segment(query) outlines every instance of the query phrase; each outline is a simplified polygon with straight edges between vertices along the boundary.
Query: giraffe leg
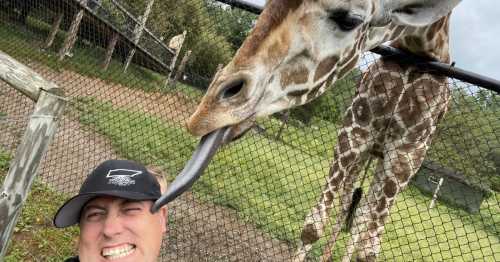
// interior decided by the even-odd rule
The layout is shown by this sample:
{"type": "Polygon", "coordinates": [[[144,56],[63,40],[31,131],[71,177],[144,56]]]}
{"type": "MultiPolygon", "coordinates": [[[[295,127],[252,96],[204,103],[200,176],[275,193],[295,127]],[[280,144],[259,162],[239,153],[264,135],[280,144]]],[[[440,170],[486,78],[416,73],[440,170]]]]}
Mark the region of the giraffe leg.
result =
{"type": "Polygon", "coordinates": [[[311,249],[313,244],[323,235],[324,229],[324,225],[328,223],[330,210],[333,206],[335,197],[335,193],[338,193],[345,179],[344,172],[340,170],[339,163],[336,157],[329,171],[329,177],[322,192],[319,200],[306,217],[302,231],[299,246],[294,256],[294,261],[304,261],[307,254],[311,249]]]}
{"type": "MultiPolygon", "coordinates": [[[[329,214],[335,203],[335,199],[339,199],[338,203],[336,223],[333,228],[332,235],[324,250],[322,261],[328,260],[331,254],[331,247],[333,247],[338,236],[341,230],[342,224],[345,219],[352,198],[353,186],[357,176],[359,164],[362,160],[361,153],[349,153],[349,161],[339,161],[338,152],[336,152],[334,161],[330,169],[330,174],[327,182],[319,201],[312,209],[306,217],[301,236],[301,242],[297,251],[294,257],[294,261],[304,261],[307,252],[311,250],[312,246],[324,233],[324,226],[329,222],[329,214]]],[[[346,159],[341,157],[339,159],[346,159]]]]}
{"type": "Polygon", "coordinates": [[[349,261],[354,253],[357,252],[357,261],[375,261],[381,250],[381,237],[386,219],[398,193],[406,187],[410,179],[420,167],[425,155],[428,143],[422,142],[414,144],[406,144],[399,147],[387,150],[383,161],[379,162],[375,175],[366,198],[363,198],[356,213],[355,220],[351,233],[352,237],[348,245],[347,251],[342,261],[349,261]]]}

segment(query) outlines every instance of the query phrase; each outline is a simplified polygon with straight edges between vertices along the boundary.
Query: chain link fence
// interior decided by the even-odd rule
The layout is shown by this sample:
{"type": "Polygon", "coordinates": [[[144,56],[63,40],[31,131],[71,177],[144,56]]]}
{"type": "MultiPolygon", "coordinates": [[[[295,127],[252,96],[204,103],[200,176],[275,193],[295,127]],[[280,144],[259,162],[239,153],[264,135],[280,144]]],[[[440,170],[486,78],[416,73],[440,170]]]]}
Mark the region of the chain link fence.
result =
{"type": "MultiPolygon", "coordinates": [[[[57,230],[52,227],[52,217],[62,202],[77,192],[83,179],[98,163],[111,158],[131,159],[162,169],[171,181],[185,165],[198,141],[186,132],[184,125],[197,105],[219,64],[227,63],[252,27],[257,15],[209,0],[164,1],[130,0],[55,1],[50,0],[28,1],[0,0],[0,50],[17,59],[63,89],[69,100],[65,114],[59,121],[59,129],[46,157],[43,161],[36,181],[13,235],[6,261],[59,261],[76,253],[78,229],[57,230]],[[169,46],[173,38],[185,31],[186,35],[178,49],[169,46]],[[127,68],[126,64],[131,52],[135,52],[127,68]],[[143,28],[142,35],[137,37],[138,27],[143,28]],[[152,7],[145,20],[148,3],[152,7]]],[[[335,88],[311,104],[263,119],[243,138],[219,150],[203,177],[187,192],[169,205],[169,231],[164,241],[162,261],[290,261],[297,246],[305,217],[317,201],[325,183],[345,111],[349,107],[362,74],[377,57],[368,52],[362,59],[358,69],[336,84],[335,88]]],[[[452,98],[448,112],[439,126],[425,161],[409,187],[399,195],[386,224],[379,261],[500,261],[500,175],[500,98],[498,94],[467,83],[450,79],[452,98]],[[435,192],[437,197],[430,208],[435,192]]],[[[35,104],[30,100],[0,81],[0,174],[3,178],[35,104]]],[[[318,260],[329,237],[327,231],[307,257],[312,261],[318,260]]],[[[342,231],[335,249],[334,261],[340,259],[350,235],[342,231]]],[[[373,168],[367,168],[366,177],[371,178],[373,168]]],[[[369,182],[355,186],[365,189],[369,182]]]]}

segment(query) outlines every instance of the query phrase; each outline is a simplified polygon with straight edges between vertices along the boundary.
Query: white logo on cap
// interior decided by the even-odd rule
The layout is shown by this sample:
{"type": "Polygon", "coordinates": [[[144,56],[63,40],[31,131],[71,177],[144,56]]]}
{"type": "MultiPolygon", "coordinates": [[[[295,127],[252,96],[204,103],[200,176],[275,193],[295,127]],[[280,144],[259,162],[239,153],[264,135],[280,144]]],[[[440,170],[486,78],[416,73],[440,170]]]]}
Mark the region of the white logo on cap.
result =
{"type": "Polygon", "coordinates": [[[110,179],[108,180],[108,184],[111,184],[119,186],[127,186],[135,184],[135,180],[133,178],[138,175],[142,174],[142,171],[125,169],[113,169],[108,172],[106,176],[106,177],[110,179]]]}

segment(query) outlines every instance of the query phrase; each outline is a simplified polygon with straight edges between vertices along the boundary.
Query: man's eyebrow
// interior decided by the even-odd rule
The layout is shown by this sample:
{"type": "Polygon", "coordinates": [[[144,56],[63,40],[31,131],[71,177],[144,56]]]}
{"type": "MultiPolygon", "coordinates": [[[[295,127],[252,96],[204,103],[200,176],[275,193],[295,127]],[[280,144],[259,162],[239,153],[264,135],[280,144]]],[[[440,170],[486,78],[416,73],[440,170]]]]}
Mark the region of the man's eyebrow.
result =
{"type": "Polygon", "coordinates": [[[86,205],[83,210],[83,212],[85,212],[89,210],[90,209],[96,209],[105,211],[106,209],[103,207],[96,204],[88,204],[90,205],[86,205]]]}
{"type": "Polygon", "coordinates": [[[142,200],[137,200],[125,199],[124,201],[120,203],[121,206],[129,204],[133,204],[138,203],[136,204],[144,205],[144,201],[142,200]]]}

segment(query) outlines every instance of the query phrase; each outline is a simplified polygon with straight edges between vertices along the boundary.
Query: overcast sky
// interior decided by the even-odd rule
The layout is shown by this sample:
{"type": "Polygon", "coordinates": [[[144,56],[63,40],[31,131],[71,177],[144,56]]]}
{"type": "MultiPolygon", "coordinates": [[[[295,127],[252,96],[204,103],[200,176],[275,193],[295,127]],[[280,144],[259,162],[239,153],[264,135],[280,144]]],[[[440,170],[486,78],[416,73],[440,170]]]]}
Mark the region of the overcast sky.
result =
{"type": "MultiPolygon", "coordinates": [[[[500,80],[500,0],[464,0],[455,9],[451,21],[451,46],[452,58],[456,63],[457,67],[500,80]]],[[[242,0],[243,2],[254,3],[260,5],[264,4],[266,0],[242,0]]]]}

